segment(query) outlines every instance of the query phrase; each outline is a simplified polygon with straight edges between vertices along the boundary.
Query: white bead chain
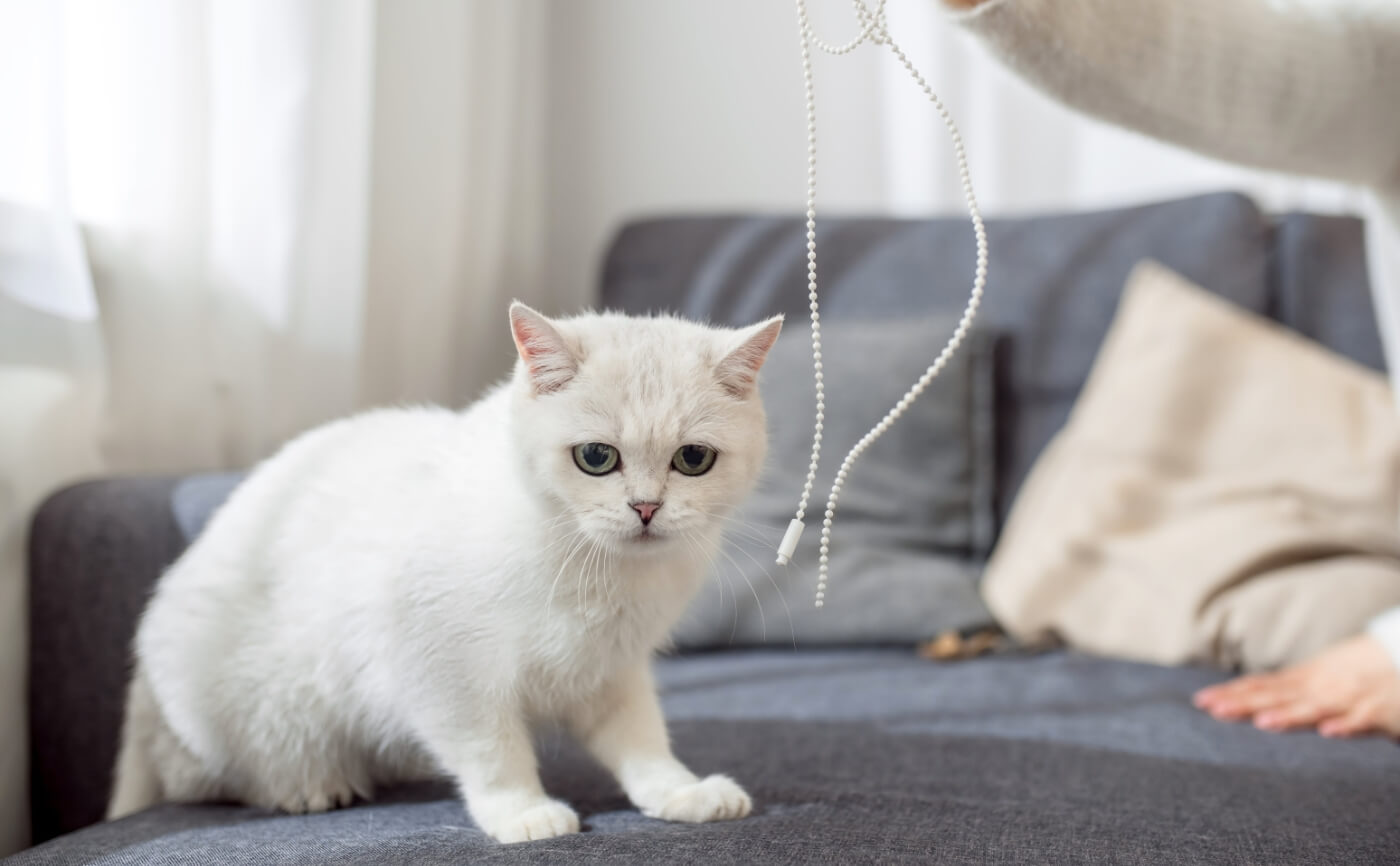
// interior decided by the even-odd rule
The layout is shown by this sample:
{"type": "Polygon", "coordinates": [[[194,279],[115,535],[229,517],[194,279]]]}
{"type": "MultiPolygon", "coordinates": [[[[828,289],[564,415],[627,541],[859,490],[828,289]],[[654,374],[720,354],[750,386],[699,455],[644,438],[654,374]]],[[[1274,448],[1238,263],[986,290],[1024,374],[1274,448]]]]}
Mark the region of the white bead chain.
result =
{"type": "Polygon", "coordinates": [[[960,321],[940,354],[888,413],[853,446],[840,465],[827,501],[822,528],[815,605],[823,607],[829,571],[830,536],[840,493],[855,460],[902,416],[945,366],[966,337],[985,289],[988,256],[985,228],[974,196],[962,138],[947,109],[905,54],[888,35],[884,0],[879,0],[872,12],[862,0],[852,0],[861,29],[857,36],[843,45],[833,45],[815,37],[804,0],[796,0],[806,103],[807,131],[807,179],[806,222],[808,290],[811,319],[816,408],[811,458],[798,509],[778,550],[778,563],[788,563],[800,536],[819,464],[825,408],[819,316],[816,249],[816,117],[811,56],[811,46],[833,55],[847,54],[866,41],[887,46],[931,102],[946,127],[952,141],[965,200],[975,234],[977,250],[976,269],[972,288],[960,321]]]}

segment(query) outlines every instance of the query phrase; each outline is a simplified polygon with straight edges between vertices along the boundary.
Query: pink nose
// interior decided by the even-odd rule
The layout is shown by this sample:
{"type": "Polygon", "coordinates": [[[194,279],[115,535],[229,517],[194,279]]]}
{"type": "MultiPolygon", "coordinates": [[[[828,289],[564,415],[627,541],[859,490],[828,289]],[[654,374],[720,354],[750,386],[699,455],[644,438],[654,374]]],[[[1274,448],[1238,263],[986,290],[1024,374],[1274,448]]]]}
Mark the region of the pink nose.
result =
{"type": "Polygon", "coordinates": [[[630,502],[630,506],[639,514],[641,521],[644,526],[649,525],[655,512],[661,507],[662,503],[656,502],[630,502]]]}

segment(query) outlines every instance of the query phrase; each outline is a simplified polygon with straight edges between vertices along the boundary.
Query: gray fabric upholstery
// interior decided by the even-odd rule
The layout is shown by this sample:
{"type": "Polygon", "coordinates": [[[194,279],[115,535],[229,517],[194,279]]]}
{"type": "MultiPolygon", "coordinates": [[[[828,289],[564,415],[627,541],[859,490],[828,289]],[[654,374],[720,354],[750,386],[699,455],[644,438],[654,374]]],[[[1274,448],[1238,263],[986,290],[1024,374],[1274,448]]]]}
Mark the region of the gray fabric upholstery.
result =
{"type": "Polygon", "coordinates": [[[191,541],[201,533],[215,511],[227,498],[247,474],[240,472],[196,474],[180,479],[172,491],[171,500],[172,513],[186,542],[191,541]]]}
{"type": "MultiPolygon", "coordinates": [[[[996,407],[999,516],[1004,520],[1016,492],[1038,454],[1067,418],[1113,316],[1128,273],[1143,258],[1154,258],[1192,281],[1248,309],[1268,315],[1377,370],[1383,365],[1378,333],[1371,310],[1357,219],[1294,215],[1267,219],[1247,197],[1224,193],[1104,212],[987,220],[991,266],[980,326],[1001,336],[996,407]]],[[[625,225],[613,245],[603,267],[602,302],[626,311],[672,310],[730,325],[781,312],[796,320],[806,317],[804,226],[799,218],[736,215],[656,218],[625,225]]],[[[824,319],[958,313],[973,275],[974,244],[965,218],[944,219],[826,218],[818,224],[824,319]]]]}
{"type": "Polygon", "coordinates": [[[1269,266],[1273,291],[1267,313],[1290,328],[1372,369],[1383,370],[1386,366],[1369,297],[1363,236],[1358,220],[1296,213],[1284,215],[1277,220],[1269,266]]]}
{"type": "Polygon", "coordinates": [[[29,546],[30,684],[32,830],[37,841],[101,820],[108,792],[129,667],[128,646],[153,581],[187,544],[171,515],[170,504],[174,479],[126,479],[82,484],[57,493],[39,510],[32,527],[29,546]]]}
{"type": "MultiPolygon", "coordinates": [[[[762,374],[762,391],[769,424],[770,456],[757,491],[730,526],[728,551],[675,634],[681,647],[780,644],[808,646],[833,643],[914,642],[946,630],[988,625],[991,619],[977,592],[977,579],[993,538],[992,391],[992,342],[976,333],[902,419],[860,458],[857,482],[845,490],[833,534],[828,608],[818,612],[812,605],[821,520],[813,519],[790,566],[774,565],[774,550],[794,511],[808,467],[814,395],[809,328],[799,321],[789,325],[769,355],[762,374]]],[[[947,338],[955,320],[888,318],[868,321],[838,320],[823,328],[824,374],[828,397],[824,428],[825,462],[808,509],[820,516],[839,461],[927,367],[930,347],[947,338]]]]}
{"type": "Polygon", "coordinates": [[[908,651],[748,651],[663,660],[658,673],[678,752],[699,770],[731,772],[755,795],[756,815],[743,821],[699,826],[670,825],[639,816],[605,775],[564,740],[546,739],[541,748],[546,786],[579,807],[587,832],[573,837],[508,847],[492,845],[472,824],[446,785],[423,785],[395,791],[380,802],[319,816],[295,817],[225,805],[164,806],[113,824],[97,825],[22,854],[13,864],[125,864],[670,863],[1150,863],[1369,864],[1400,860],[1400,749],[1376,740],[1342,742],[1307,734],[1283,736],[1212,722],[1189,707],[1189,693],[1215,676],[1059,654],[1036,658],[1000,658],[944,666],[916,659],[908,651]]]}
{"type": "MultiPolygon", "coordinates": [[[[35,839],[51,841],[15,858],[15,864],[699,862],[1192,863],[1400,863],[1400,749],[1379,741],[1333,742],[1312,734],[1272,735],[1207,720],[1188,706],[1189,692],[1216,676],[1063,655],[995,658],[951,667],[922,662],[905,650],[755,651],[692,655],[663,662],[660,674],[678,751],[699,770],[733,772],[754,793],[759,812],[747,821],[695,827],[667,825],[639,817],[597,769],[562,742],[548,741],[542,753],[547,785],[579,806],[590,833],[511,849],[488,845],[442,785],[392,791],[375,804],[317,817],[286,817],[233,806],[163,806],[114,824],[91,824],[101,815],[115,751],[128,643],[150,585],[237,478],[99,481],[60,492],[40,510],[30,538],[31,721],[35,839]]],[[[1251,309],[1262,311],[1364,364],[1379,368],[1381,355],[1366,291],[1357,221],[1296,215],[1267,221],[1244,198],[1222,195],[1099,214],[991,222],[992,266],[985,325],[997,335],[996,440],[998,508],[1004,512],[1025,471],[1068,411],[1113,313],[1124,277],[1146,255],[1251,309]]],[[[804,314],[800,223],[785,218],[732,217],[647,220],[624,229],[606,261],[602,300],[631,311],[663,307],[736,324],[785,310],[795,324],[804,314]]],[[[822,263],[828,319],[946,315],[960,304],[971,273],[970,238],[962,221],[847,220],[823,221],[822,263]]]]}

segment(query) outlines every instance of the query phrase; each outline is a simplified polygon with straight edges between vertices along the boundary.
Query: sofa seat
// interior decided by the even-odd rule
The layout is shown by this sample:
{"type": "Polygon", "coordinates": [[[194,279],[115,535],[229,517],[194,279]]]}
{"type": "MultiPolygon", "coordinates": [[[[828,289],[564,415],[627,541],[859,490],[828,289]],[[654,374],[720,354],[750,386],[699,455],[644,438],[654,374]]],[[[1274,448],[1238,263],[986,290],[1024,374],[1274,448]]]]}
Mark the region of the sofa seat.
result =
{"type": "Polygon", "coordinates": [[[546,786],[578,807],[586,830],[575,836],[509,846],[497,845],[475,828],[447,783],[431,783],[388,792],[376,802],[316,816],[289,816],[231,805],[165,805],[114,823],[96,824],[18,855],[13,864],[198,864],[737,863],[1260,863],[1395,863],[1400,849],[1400,748],[1381,740],[1334,741],[1309,733],[1280,735],[1213,721],[1190,706],[1191,691],[1219,678],[1206,670],[1160,668],[1062,653],[934,664],[905,649],[732,651],[664,659],[657,666],[678,752],[699,772],[730,772],[754,794],[756,813],[745,821],[680,826],[645,818],[629,805],[611,780],[562,737],[545,737],[541,750],[546,786]]]}

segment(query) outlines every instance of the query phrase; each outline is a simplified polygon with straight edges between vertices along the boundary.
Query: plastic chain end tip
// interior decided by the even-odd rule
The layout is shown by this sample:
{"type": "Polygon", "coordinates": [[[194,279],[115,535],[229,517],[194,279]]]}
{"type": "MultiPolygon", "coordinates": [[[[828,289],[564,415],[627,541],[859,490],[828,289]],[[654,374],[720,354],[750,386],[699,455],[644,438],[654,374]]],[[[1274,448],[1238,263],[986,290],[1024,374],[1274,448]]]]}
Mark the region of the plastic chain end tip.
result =
{"type": "Polygon", "coordinates": [[[778,549],[777,564],[787,565],[795,551],[805,526],[802,520],[793,519],[790,523],[778,549]]]}

